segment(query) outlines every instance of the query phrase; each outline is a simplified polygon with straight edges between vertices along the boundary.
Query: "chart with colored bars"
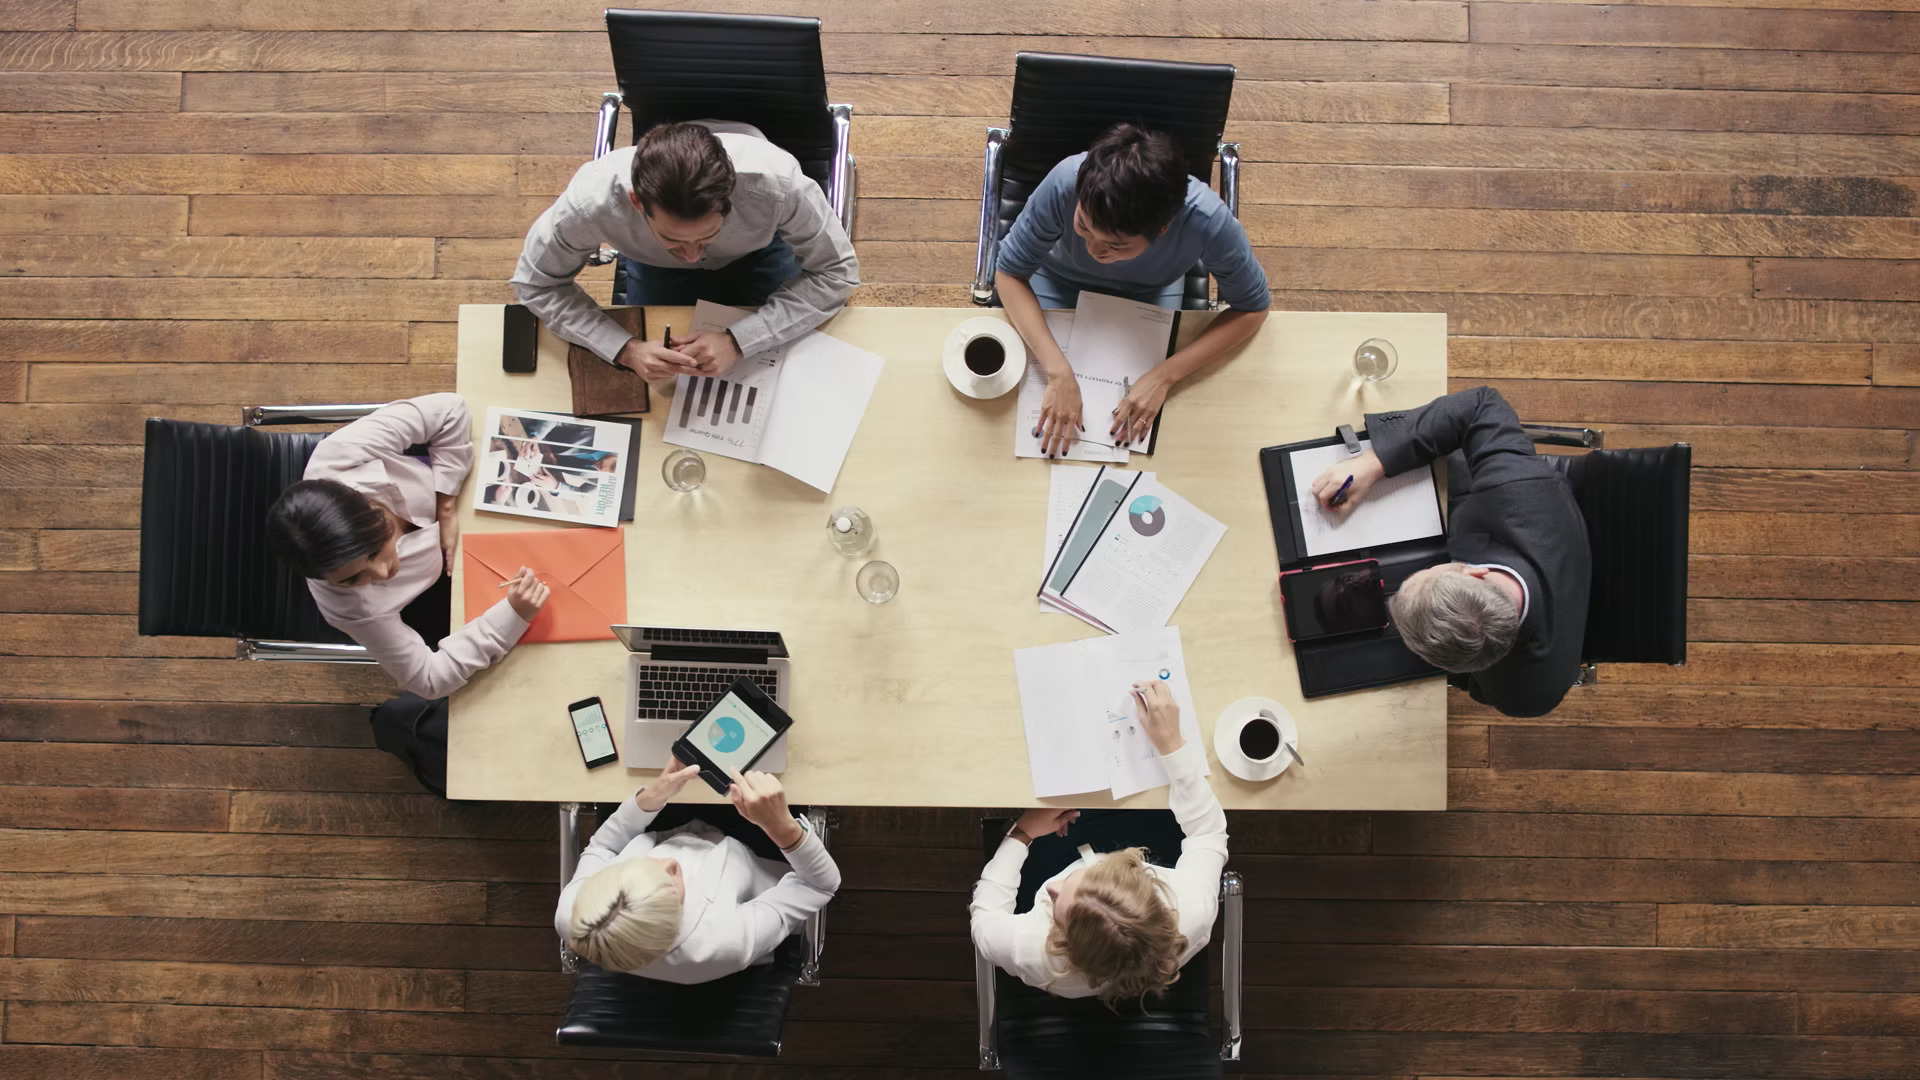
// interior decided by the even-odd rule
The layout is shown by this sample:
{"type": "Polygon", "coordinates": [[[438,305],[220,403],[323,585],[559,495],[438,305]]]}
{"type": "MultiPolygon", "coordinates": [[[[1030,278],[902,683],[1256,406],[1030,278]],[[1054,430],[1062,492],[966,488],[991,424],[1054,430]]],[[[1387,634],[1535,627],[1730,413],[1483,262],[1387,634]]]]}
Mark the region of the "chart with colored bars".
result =
{"type": "Polygon", "coordinates": [[[680,404],[679,425],[692,428],[694,418],[704,419],[709,426],[734,425],[752,427],[760,393],[760,387],[721,377],[708,376],[692,379],[690,389],[680,404]]]}

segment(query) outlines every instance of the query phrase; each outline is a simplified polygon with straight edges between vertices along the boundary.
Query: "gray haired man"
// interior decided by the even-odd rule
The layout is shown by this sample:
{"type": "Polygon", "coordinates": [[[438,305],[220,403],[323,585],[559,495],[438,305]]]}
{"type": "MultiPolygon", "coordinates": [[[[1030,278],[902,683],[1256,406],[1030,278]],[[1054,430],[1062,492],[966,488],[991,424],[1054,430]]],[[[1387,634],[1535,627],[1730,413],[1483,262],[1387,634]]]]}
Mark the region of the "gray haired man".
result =
{"type": "Polygon", "coordinates": [[[1511,407],[1491,388],[1479,387],[1444,396],[1417,410],[1366,415],[1372,447],[1359,458],[1327,468],[1311,485],[1315,498],[1338,514],[1361,500],[1376,481],[1453,454],[1449,469],[1465,468],[1466,477],[1449,476],[1456,493],[1449,516],[1448,552],[1454,561],[1411,574],[1393,598],[1391,610],[1401,637],[1415,654],[1448,672],[1477,700],[1516,718],[1543,715],[1557,706],[1577,675],[1588,609],[1592,560],[1584,520],[1565,477],[1536,452],[1511,407]],[[1331,501],[1350,474],[1353,479],[1340,508],[1331,501]]]}

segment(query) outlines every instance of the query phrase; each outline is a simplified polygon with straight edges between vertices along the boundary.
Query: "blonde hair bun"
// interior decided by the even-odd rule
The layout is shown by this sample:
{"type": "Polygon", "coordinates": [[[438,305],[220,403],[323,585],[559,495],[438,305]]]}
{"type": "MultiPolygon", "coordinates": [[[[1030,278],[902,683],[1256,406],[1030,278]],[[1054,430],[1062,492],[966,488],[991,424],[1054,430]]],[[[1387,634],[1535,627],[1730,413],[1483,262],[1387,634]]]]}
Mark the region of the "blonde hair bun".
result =
{"type": "Polygon", "coordinates": [[[636,971],[668,952],[680,931],[682,906],[674,883],[663,862],[651,857],[638,857],[615,862],[587,878],[576,893],[569,923],[569,944],[575,953],[605,970],[627,972],[636,971]]]}

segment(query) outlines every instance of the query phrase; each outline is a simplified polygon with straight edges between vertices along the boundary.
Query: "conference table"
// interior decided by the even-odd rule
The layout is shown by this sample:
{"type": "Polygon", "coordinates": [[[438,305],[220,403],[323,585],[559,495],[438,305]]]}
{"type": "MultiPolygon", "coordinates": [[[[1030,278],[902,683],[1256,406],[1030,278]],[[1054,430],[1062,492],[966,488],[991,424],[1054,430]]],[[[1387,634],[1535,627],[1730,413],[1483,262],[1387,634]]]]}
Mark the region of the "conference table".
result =
{"type": "MultiPolygon", "coordinates": [[[[780,631],[791,649],[789,763],[781,778],[794,804],[1009,808],[1035,803],[1014,666],[1014,650],[1099,635],[1088,623],[1038,607],[1050,462],[1013,456],[1016,392],[988,401],[963,396],[945,379],[940,355],[951,330],[980,309],[851,307],[821,330],[884,358],[886,364],[830,496],[770,468],[706,453],[707,480],[696,492],[677,493],[661,481],[668,386],[658,386],[638,429],[635,520],[624,526],[628,623],[780,631]],[[842,557],[825,535],[830,509],[851,504],[870,514],[877,542],[865,556],[842,557]],[[871,605],[855,592],[854,574],[870,558],[895,565],[901,585],[891,602],[871,605]]],[[[1178,627],[1214,789],[1228,809],[1445,809],[1445,685],[1439,677],[1304,701],[1279,603],[1278,560],[1256,456],[1261,447],[1330,435],[1368,412],[1416,407],[1446,392],[1446,315],[1274,311],[1251,341],[1174,388],[1165,404],[1156,453],[1131,459],[1228,528],[1170,623],[1178,627]],[[1210,746],[1216,716],[1246,696],[1272,697],[1296,718],[1303,761],[1263,784],[1239,780],[1224,770],[1210,746]],[[1350,359],[1360,342],[1379,336],[1395,343],[1400,366],[1381,383],[1357,379],[1350,359]]],[[[657,774],[620,765],[585,768],[566,710],[571,701],[600,696],[623,746],[628,653],[617,640],[520,645],[451,698],[447,794],[457,799],[616,803],[657,774]]],[[[503,306],[462,305],[458,330],[457,389],[470,406],[477,440],[488,406],[569,412],[566,344],[541,327],[534,375],[502,372],[503,306]]],[[[462,535],[563,526],[473,508],[471,481],[459,504],[462,535]]],[[[1164,786],[1116,802],[1105,791],[1041,801],[1062,806],[1165,806],[1164,786]]],[[[646,327],[691,326],[690,308],[649,308],[646,327]]],[[[1211,312],[1183,312],[1177,333],[1184,344],[1208,324],[1211,312]]],[[[460,557],[454,560],[453,625],[464,625],[460,557]]],[[[692,783],[682,797],[711,802],[711,789],[692,783]]]]}

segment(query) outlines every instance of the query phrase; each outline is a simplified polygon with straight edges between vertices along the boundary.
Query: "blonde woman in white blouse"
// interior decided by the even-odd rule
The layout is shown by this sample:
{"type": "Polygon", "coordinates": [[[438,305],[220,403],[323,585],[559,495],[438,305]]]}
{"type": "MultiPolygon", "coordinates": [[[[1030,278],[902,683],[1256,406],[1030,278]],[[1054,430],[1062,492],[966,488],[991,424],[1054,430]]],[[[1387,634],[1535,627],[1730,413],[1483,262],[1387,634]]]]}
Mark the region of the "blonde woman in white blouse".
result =
{"type": "Polygon", "coordinates": [[[1134,686],[1144,726],[1171,779],[1169,803],[1184,835],[1180,856],[1172,869],[1148,864],[1139,847],[1098,855],[1083,847],[1080,859],[1047,881],[1037,893],[1031,911],[1014,914],[1022,867],[1033,839],[1053,832],[1064,836],[1077,811],[1040,808],[1024,813],[989,861],[975,890],[971,909],[972,937],[983,957],[1032,986],[1068,998],[1097,996],[1110,1005],[1164,990],[1175,981],[1181,968],[1207,945],[1218,908],[1220,876],[1228,854],[1225,812],[1204,777],[1204,749],[1186,741],[1179,728],[1179,708],[1162,682],[1152,681],[1134,686]]]}
{"type": "Polygon", "coordinates": [[[269,511],[267,529],[270,544],[307,582],[325,620],[363,646],[403,689],[430,699],[445,696],[465,685],[475,672],[503,658],[544,604],[550,590],[523,567],[493,607],[432,646],[402,620],[401,611],[449,570],[459,542],[455,500],[472,466],[468,408],[458,394],[438,393],[391,403],[327,436],[314,451],[301,481],[290,486],[269,511]],[[407,448],[424,443],[430,452],[428,461],[407,455],[407,448]]]}

